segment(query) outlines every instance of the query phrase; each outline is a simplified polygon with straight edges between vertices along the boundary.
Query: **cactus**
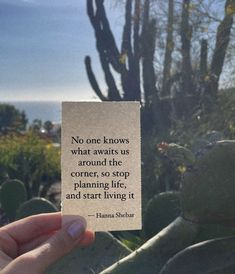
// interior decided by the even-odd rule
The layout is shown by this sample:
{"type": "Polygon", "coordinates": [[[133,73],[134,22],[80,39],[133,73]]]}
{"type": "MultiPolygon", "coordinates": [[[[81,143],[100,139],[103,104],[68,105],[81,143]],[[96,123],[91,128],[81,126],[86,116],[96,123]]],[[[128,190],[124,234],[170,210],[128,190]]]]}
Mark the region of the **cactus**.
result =
{"type": "Polygon", "coordinates": [[[195,162],[196,159],[195,156],[192,151],[184,147],[174,143],[167,143],[163,142],[159,144],[158,143],[158,148],[159,152],[165,156],[170,160],[177,166],[183,165],[186,166],[193,166],[195,162]]]}
{"type": "Polygon", "coordinates": [[[206,224],[204,225],[200,225],[198,233],[195,238],[194,243],[205,242],[203,241],[214,239],[216,238],[229,237],[235,236],[235,228],[233,227],[225,226],[218,224],[206,224]]]}
{"type": "Polygon", "coordinates": [[[95,243],[91,246],[84,248],[78,248],[76,249],[56,263],[46,271],[46,274],[71,274],[80,273],[85,274],[98,273],[106,267],[110,266],[112,264],[116,261],[129,254],[132,251],[126,247],[120,242],[113,237],[110,233],[101,232],[96,234],[95,243]]]}
{"type": "Polygon", "coordinates": [[[21,205],[17,211],[16,215],[16,219],[20,219],[29,216],[42,213],[55,212],[59,210],[49,201],[43,198],[32,198],[21,205]]]}
{"type": "Polygon", "coordinates": [[[11,222],[15,219],[17,209],[22,203],[26,201],[27,197],[26,189],[25,188],[24,183],[18,180],[8,180],[3,183],[0,190],[0,201],[3,209],[11,222]]]}
{"type": "Polygon", "coordinates": [[[196,162],[190,173],[187,173],[183,179],[182,186],[181,197],[182,217],[177,218],[176,220],[147,242],[137,250],[102,272],[101,274],[143,273],[159,273],[163,274],[174,273],[219,273],[228,274],[235,273],[235,237],[212,240],[192,246],[189,246],[194,242],[206,238],[234,235],[234,229],[224,228],[224,225],[234,225],[235,221],[235,204],[234,200],[235,192],[234,184],[235,178],[235,172],[234,168],[235,160],[235,141],[219,141],[214,144],[201,159],[196,162]],[[162,271],[161,270],[165,263],[166,264],[162,271]],[[173,257],[173,260],[168,260],[173,257]]]}
{"type": "Polygon", "coordinates": [[[151,238],[167,226],[179,216],[181,211],[180,208],[180,201],[179,192],[165,192],[157,195],[152,198],[147,205],[146,212],[144,218],[144,223],[143,228],[146,238],[151,238]]]}
{"type": "Polygon", "coordinates": [[[198,225],[187,221],[180,217],[178,217],[175,221],[168,226],[155,236],[149,240],[143,245],[138,249],[126,257],[117,262],[99,274],[113,274],[136,273],[140,274],[153,273],[158,273],[168,260],[177,253],[188,246],[192,243],[198,231],[198,225]]]}
{"type": "Polygon", "coordinates": [[[227,238],[222,238],[214,240],[206,241],[202,243],[191,246],[178,253],[178,254],[168,261],[159,274],[191,274],[206,273],[235,274],[235,237],[227,238]]]}
{"type": "Polygon", "coordinates": [[[235,189],[234,185],[235,179],[235,141],[220,141],[215,144],[202,158],[198,160],[192,171],[186,174],[182,182],[181,204],[183,213],[185,219],[204,224],[208,223],[226,225],[235,224],[235,189]]]}

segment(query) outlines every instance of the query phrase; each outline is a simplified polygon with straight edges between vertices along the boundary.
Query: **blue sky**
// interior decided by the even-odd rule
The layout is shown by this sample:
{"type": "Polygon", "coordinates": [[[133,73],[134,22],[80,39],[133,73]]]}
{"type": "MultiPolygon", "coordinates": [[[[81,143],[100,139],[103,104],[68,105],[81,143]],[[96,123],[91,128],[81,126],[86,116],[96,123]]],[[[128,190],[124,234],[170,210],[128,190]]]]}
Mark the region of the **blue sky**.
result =
{"type": "MultiPolygon", "coordinates": [[[[93,30],[86,14],[86,0],[0,0],[0,101],[13,100],[87,100],[95,99],[94,93],[90,87],[87,79],[83,62],[85,55],[91,55],[95,71],[103,89],[105,90],[102,71],[99,66],[97,54],[95,47],[95,40],[93,30]]],[[[111,23],[116,33],[120,33],[121,20],[120,11],[114,8],[108,7],[108,13],[112,21],[111,23]]]]}

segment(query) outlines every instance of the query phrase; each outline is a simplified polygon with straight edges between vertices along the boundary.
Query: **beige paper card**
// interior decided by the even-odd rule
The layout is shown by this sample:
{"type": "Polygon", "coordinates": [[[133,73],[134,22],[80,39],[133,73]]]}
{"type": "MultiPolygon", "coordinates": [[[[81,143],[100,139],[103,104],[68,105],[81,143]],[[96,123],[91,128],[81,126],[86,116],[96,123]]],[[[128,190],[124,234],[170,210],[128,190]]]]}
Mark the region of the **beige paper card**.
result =
{"type": "Polygon", "coordinates": [[[89,228],[95,231],[130,230],[141,229],[142,224],[141,219],[141,180],[140,157],[140,104],[136,102],[64,102],[62,105],[62,210],[64,222],[78,215],[85,217],[89,228]]]}

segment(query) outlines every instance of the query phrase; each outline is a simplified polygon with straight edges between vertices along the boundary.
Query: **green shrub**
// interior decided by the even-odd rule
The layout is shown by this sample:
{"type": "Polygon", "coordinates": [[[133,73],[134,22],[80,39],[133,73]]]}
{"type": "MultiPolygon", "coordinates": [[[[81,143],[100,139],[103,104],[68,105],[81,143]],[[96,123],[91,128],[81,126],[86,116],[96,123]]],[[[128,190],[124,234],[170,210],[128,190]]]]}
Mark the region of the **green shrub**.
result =
{"type": "Polygon", "coordinates": [[[35,196],[39,196],[40,189],[41,185],[50,184],[60,178],[60,152],[59,148],[54,147],[50,140],[44,138],[32,133],[28,133],[23,135],[7,135],[3,137],[0,137],[0,165],[5,171],[10,178],[17,178],[25,183],[25,185],[27,192],[28,198],[35,196]]]}

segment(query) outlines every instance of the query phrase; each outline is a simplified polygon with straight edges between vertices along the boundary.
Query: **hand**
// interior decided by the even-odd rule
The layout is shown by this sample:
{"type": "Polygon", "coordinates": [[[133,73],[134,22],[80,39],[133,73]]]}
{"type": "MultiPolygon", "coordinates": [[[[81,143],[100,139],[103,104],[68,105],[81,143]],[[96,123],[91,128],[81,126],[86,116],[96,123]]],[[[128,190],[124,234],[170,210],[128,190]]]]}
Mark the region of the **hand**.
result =
{"type": "Polygon", "coordinates": [[[44,270],[58,259],[70,251],[76,246],[88,246],[94,239],[94,234],[90,231],[86,231],[86,224],[84,219],[80,218],[67,224],[61,229],[61,213],[47,213],[28,217],[12,223],[0,228],[0,269],[2,274],[40,274],[44,272],[44,270]]]}

